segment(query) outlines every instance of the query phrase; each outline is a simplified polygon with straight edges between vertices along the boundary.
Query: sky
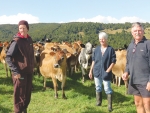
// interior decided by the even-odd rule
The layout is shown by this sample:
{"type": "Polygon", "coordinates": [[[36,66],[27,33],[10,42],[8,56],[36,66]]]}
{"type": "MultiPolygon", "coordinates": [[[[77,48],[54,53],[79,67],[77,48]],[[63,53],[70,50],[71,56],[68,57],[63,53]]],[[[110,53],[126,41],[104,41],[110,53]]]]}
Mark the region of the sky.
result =
{"type": "Polygon", "coordinates": [[[21,20],[27,20],[29,24],[38,23],[58,23],[79,22],[89,22],[108,23],[115,23],[136,22],[150,22],[150,13],[149,15],[150,7],[150,0],[0,0],[0,24],[17,24],[21,20]]]}

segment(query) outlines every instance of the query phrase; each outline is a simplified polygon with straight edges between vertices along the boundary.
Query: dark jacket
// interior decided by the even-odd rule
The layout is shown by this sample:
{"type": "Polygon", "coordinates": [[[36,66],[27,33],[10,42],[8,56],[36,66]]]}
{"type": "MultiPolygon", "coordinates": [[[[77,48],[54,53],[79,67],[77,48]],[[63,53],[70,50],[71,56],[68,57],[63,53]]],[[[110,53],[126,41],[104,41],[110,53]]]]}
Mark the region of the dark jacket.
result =
{"type": "Polygon", "coordinates": [[[21,38],[15,35],[14,38],[14,39],[11,44],[6,54],[6,61],[11,70],[14,76],[15,75],[20,74],[22,75],[31,74],[33,73],[34,63],[34,55],[33,46],[33,42],[31,38],[32,37],[25,38],[21,38]]]}
{"type": "Polygon", "coordinates": [[[127,61],[126,68],[125,72],[128,72],[130,76],[130,81],[128,82],[132,85],[133,84],[139,84],[146,85],[148,81],[149,83],[150,81],[150,40],[148,40],[144,37],[136,46],[134,40],[132,40],[132,41],[129,45],[128,49],[127,50],[127,61]],[[134,49],[135,47],[135,51],[134,49]]]}
{"type": "Polygon", "coordinates": [[[100,76],[105,80],[111,80],[112,78],[112,72],[111,70],[108,74],[106,71],[111,64],[111,63],[115,63],[116,61],[116,55],[114,49],[110,46],[108,46],[103,56],[102,55],[101,50],[101,46],[97,46],[95,49],[93,54],[92,55],[92,61],[96,62],[95,63],[93,69],[93,71],[94,77],[98,77],[100,76]]]}

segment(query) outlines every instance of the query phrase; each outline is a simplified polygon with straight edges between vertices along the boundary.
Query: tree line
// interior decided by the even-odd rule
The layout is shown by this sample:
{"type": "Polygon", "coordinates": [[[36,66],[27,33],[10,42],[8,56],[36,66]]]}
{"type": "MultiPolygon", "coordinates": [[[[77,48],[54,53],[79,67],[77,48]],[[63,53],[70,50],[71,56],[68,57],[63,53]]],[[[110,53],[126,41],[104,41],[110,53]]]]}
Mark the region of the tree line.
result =
{"type": "MultiPolygon", "coordinates": [[[[105,31],[106,29],[112,30],[110,31],[121,29],[121,32],[117,32],[113,33],[114,34],[108,32],[109,38],[109,45],[110,45],[115,48],[119,48],[123,47],[124,44],[128,45],[131,41],[132,37],[130,32],[126,31],[131,28],[131,23],[126,22],[126,23],[123,24],[119,23],[116,24],[112,23],[106,24],[102,23],[84,22],[71,22],[69,23],[44,23],[30,24],[29,27],[29,35],[32,37],[34,41],[39,41],[43,38],[49,38],[53,40],[51,41],[58,42],[66,41],[68,42],[72,42],[76,40],[80,40],[84,43],[88,42],[89,40],[92,44],[96,45],[99,44],[98,37],[98,33],[101,31],[105,31]]],[[[18,25],[14,24],[15,25],[9,24],[2,24],[4,25],[0,25],[0,41],[8,41],[12,40],[13,35],[15,35],[18,31],[18,25]]],[[[150,27],[150,24],[148,23],[143,23],[144,27],[145,28],[146,28],[150,27]]]]}

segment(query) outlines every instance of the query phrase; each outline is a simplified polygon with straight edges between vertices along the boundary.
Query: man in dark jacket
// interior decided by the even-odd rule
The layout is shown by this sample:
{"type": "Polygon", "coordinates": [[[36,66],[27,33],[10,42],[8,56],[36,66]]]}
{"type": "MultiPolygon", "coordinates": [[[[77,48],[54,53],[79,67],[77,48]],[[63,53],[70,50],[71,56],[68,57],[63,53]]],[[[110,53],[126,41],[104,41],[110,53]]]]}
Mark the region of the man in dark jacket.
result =
{"type": "Polygon", "coordinates": [[[150,113],[150,40],[147,40],[144,36],[144,29],[141,23],[137,22],[132,24],[131,32],[134,39],[132,41],[129,45],[128,49],[127,50],[127,61],[125,73],[122,76],[123,80],[127,80],[129,75],[130,75],[130,78],[128,88],[128,93],[132,95],[134,95],[134,101],[136,106],[137,112],[138,113],[150,113]]]}
{"type": "Polygon", "coordinates": [[[18,25],[19,31],[14,37],[8,50],[6,56],[6,61],[10,68],[12,72],[12,76],[14,87],[14,109],[15,113],[27,113],[27,108],[30,102],[31,97],[32,83],[32,79],[34,64],[34,55],[33,46],[33,42],[31,38],[28,34],[29,26],[27,21],[23,20],[21,20],[18,25]]]}

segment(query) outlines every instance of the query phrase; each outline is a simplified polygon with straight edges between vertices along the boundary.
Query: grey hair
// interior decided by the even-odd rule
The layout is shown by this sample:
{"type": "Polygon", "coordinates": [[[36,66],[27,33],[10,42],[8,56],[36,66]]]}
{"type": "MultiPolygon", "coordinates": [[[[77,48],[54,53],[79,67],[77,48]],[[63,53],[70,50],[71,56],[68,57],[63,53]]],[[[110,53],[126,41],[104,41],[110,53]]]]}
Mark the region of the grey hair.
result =
{"type": "Polygon", "coordinates": [[[143,26],[140,22],[136,22],[132,24],[131,31],[133,27],[137,26],[141,27],[144,32],[144,27],[143,26]]]}
{"type": "Polygon", "coordinates": [[[107,33],[103,32],[100,32],[99,35],[99,39],[104,38],[105,38],[107,41],[108,37],[107,33]]]}

